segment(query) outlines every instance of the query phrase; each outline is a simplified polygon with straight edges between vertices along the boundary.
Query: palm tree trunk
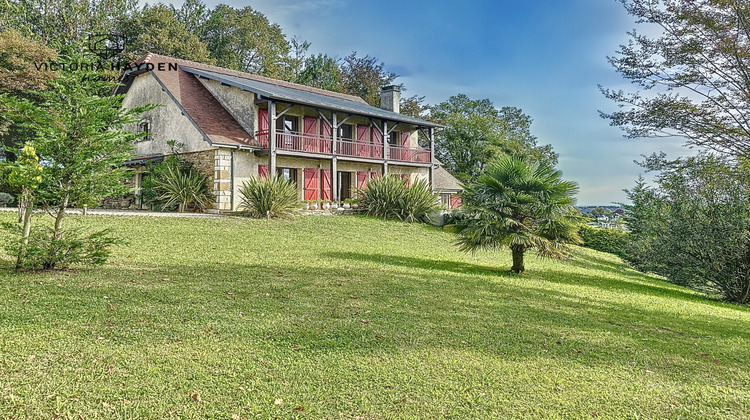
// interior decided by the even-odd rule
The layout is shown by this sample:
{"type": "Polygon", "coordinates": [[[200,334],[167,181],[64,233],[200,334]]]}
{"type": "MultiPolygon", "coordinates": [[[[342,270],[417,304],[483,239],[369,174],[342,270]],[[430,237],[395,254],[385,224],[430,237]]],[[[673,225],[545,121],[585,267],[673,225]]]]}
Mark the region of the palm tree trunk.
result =
{"type": "Polygon", "coordinates": [[[511,246],[512,254],[513,264],[510,270],[518,274],[522,273],[525,270],[523,261],[525,249],[523,246],[511,246]]]}

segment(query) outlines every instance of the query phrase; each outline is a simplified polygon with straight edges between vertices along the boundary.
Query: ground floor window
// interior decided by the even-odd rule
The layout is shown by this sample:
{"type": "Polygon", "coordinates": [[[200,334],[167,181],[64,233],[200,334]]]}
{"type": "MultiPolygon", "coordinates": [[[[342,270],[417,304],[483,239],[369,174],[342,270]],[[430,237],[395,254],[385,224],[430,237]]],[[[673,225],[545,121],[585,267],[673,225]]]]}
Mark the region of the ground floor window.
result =
{"type": "Polygon", "coordinates": [[[297,169],[295,168],[277,168],[277,175],[281,178],[287,180],[291,180],[296,186],[297,182],[297,169]]]}

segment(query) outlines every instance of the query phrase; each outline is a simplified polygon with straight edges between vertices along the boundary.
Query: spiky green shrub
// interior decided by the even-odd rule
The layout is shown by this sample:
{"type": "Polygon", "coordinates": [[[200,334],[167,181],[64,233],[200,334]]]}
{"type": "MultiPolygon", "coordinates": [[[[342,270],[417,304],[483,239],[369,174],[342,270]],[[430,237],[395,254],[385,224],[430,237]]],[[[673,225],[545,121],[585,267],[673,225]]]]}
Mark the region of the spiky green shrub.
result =
{"type": "Polygon", "coordinates": [[[147,189],[153,203],[161,210],[167,210],[176,206],[179,213],[191,208],[202,210],[211,206],[214,198],[209,189],[208,177],[197,170],[193,165],[188,162],[173,158],[151,168],[150,181],[147,189]]]}
{"type": "Polygon", "coordinates": [[[251,217],[284,218],[291,216],[299,207],[299,201],[296,186],[293,181],[282,178],[275,175],[267,178],[254,177],[243,183],[239,191],[241,199],[240,207],[243,213],[251,217]]]}
{"type": "Polygon", "coordinates": [[[365,208],[365,213],[387,219],[396,219],[411,222],[424,222],[428,220],[429,214],[442,208],[439,199],[439,194],[433,191],[429,183],[420,180],[409,186],[407,180],[394,176],[371,178],[367,183],[366,188],[360,191],[361,197],[361,202],[365,208]]]}

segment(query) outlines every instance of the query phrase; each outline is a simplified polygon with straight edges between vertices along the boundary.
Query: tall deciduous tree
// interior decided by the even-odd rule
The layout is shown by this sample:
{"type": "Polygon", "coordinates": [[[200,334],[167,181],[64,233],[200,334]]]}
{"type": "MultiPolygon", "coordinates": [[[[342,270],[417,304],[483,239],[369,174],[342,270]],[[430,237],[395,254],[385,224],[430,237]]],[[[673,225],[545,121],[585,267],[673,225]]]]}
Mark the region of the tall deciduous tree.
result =
{"type": "MultiPolygon", "coordinates": [[[[20,32],[14,29],[7,29],[0,32],[0,94],[7,93],[31,99],[39,98],[34,92],[45,89],[48,81],[54,77],[54,73],[47,68],[36,69],[38,65],[57,59],[57,52],[39,42],[23,36],[20,32]]],[[[14,124],[10,116],[11,112],[0,103],[0,145],[10,148],[19,148],[20,139],[24,139],[27,135],[20,126],[14,124]]],[[[7,149],[3,149],[0,153],[0,161],[4,158],[12,159],[14,154],[7,149]]]]}
{"type": "Polygon", "coordinates": [[[474,100],[463,94],[459,94],[431,108],[431,119],[447,127],[436,135],[436,156],[452,174],[462,181],[466,182],[476,179],[490,162],[504,155],[510,155],[548,162],[553,165],[557,162],[557,154],[553,152],[550,145],[538,147],[536,137],[530,133],[531,119],[518,108],[505,107],[498,111],[489,99],[474,100]]]}
{"type": "Polygon", "coordinates": [[[621,0],[629,14],[637,18],[637,22],[646,27],[645,35],[632,30],[628,45],[622,45],[610,62],[621,75],[635,85],[636,93],[600,88],[606,97],[618,103],[622,110],[601,115],[623,129],[628,137],[685,136],[689,144],[736,155],[750,156],[750,117],[747,110],[750,106],[750,2],[743,0],[621,0]],[[652,35],[654,29],[658,30],[658,34],[652,35]]]}
{"type": "Polygon", "coordinates": [[[656,185],[650,187],[641,180],[634,189],[627,191],[630,200],[628,225],[633,238],[624,258],[639,269],[663,275],[671,282],[698,289],[721,293],[727,300],[739,303],[750,303],[750,206],[750,172],[746,160],[737,161],[705,154],[669,162],[663,154],[650,156],[643,164],[647,169],[657,171],[656,185]]]}
{"type": "Polygon", "coordinates": [[[337,60],[324,54],[319,54],[306,57],[304,64],[304,68],[297,78],[295,82],[306,85],[337,92],[343,92],[342,82],[342,77],[339,69],[337,60]]]}
{"type": "Polygon", "coordinates": [[[153,52],[178,58],[211,64],[213,63],[206,45],[196,35],[189,32],[185,24],[178,20],[171,8],[161,4],[154,6],[147,6],[141,11],[135,14],[130,20],[123,22],[120,28],[122,34],[125,38],[125,57],[129,60],[133,60],[147,52],[153,52]]]}
{"type": "Polygon", "coordinates": [[[269,77],[289,80],[291,72],[284,64],[289,52],[289,44],[283,34],[279,25],[270,23],[265,15],[249,7],[236,9],[224,4],[219,4],[211,13],[206,23],[203,38],[208,45],[212,57],[216,59],[217,65],[237,70],[258,74],[269,77]]]}
{"type": "Polygon", "coordinates": [[[343,92],[360,97],[366,101],[370,105],[380,107],[380,89],[384,86],[391,84],[398,76],[394,73],[389,72],[385,70],[385,64],[374,57],[367,55],[363,57],[358,57],[356,52],[353,52],[341,61],[340,68],[343,92]]]}
{"type": "Polygon", "coordinates": [[[563,258],[568,256],[567,244],[581,242],[577,232],[581,217],[574,205],[578,188],[576,183],[562,179],[562,173],[546,162],[528,161],[510,156],[505,156],[489,166],[477,181],[467,185],[462,196],[462,203],[466,215],[449,228],[459,234],[457,242],[462,250],[510,248],[513,260],[512,271],[518,273],[524,272],[524,253],[530,249],[536,249],[539,255],[546,257],[563,258]]]}

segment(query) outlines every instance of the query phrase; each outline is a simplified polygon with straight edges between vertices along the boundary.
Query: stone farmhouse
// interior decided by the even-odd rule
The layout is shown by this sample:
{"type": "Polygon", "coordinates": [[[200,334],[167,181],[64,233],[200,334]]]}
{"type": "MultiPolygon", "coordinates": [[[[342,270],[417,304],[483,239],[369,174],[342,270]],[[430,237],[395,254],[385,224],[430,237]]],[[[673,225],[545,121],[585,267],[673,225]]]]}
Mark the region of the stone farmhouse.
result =
{"type": "Polygon", "coordinates": [[[215,198],[214,211],[235,211],[240,204],[239,189],[243,182],[253,177],[276,173],[296,182],[300,199],[336,202],[355,197],[357,188],[363,188],[369,178],[392,174],[414,181],[424,179],[443,193],[443,201],[448,205],[460,203],[456,196],[460,189],[456,180],[440,167],[434,156],[434,134],[439,124],[399,114],[400,88],[386,85],[381,92],[381,108],[370,106],[362,98],[199,63],[149,53],[137,60],[125,74],[116,93],[126,93],[123,107],[132,107],[151,103],[161,105],[141,116],[143,120],[127,128],[148,134],[136,144],[137,157],[128,163],[137,168],[132,184],[138,192],[143,176],[144,161],[162,159],[173,151],[167,143],[172,140],[182,144],[181,157],[192,162],[211,179],[215,198]]]}

